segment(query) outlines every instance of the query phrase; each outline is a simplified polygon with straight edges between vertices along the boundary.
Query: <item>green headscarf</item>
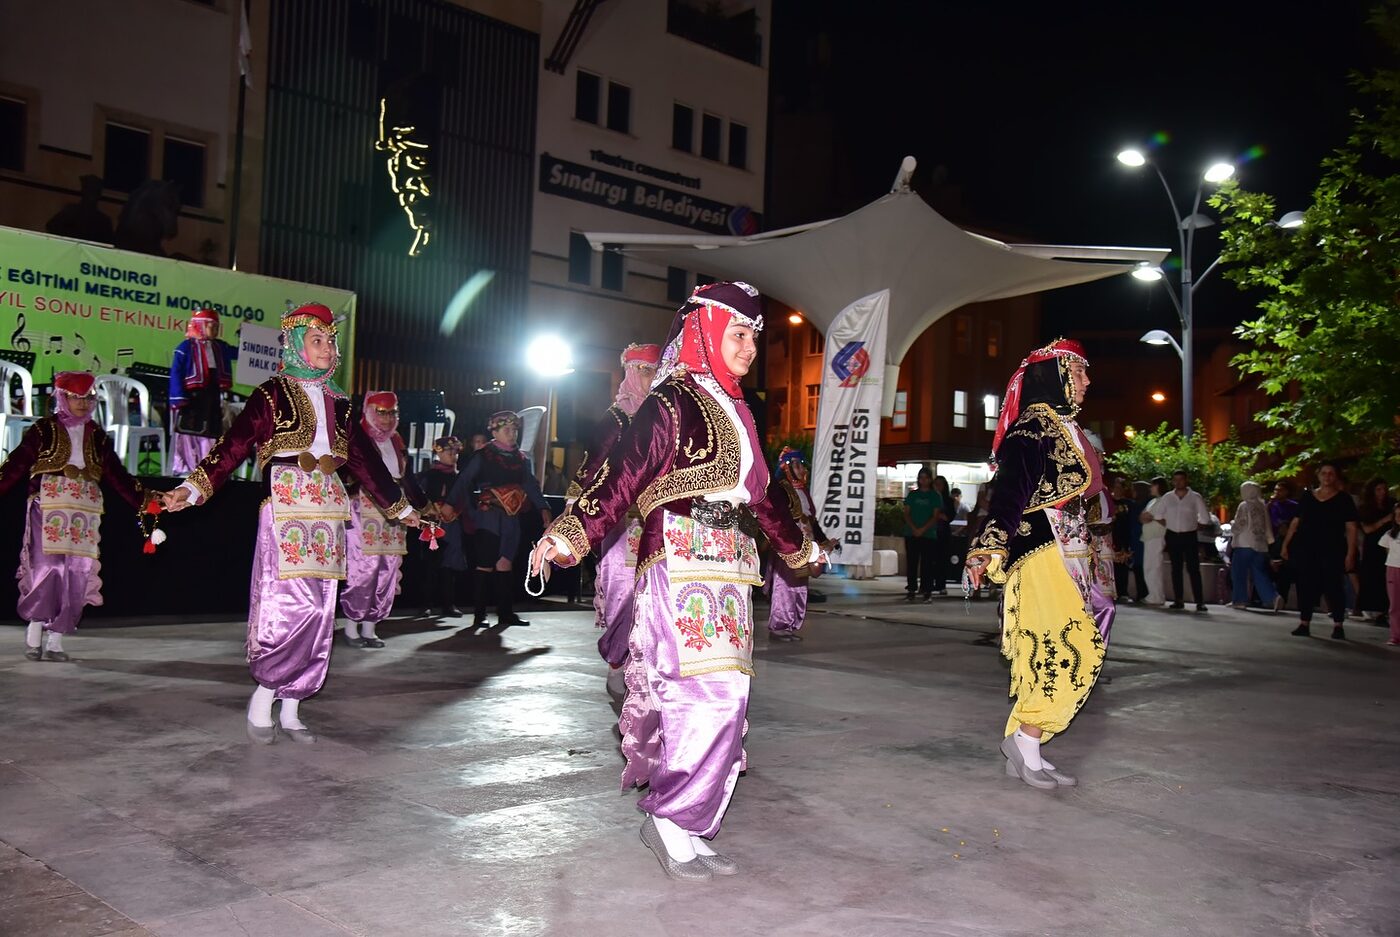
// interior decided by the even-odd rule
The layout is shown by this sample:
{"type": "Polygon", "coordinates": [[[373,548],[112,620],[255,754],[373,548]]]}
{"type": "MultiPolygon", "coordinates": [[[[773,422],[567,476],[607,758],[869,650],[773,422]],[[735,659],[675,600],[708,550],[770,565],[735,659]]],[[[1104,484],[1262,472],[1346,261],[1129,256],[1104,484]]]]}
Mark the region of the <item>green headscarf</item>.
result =
{"type": "Polygon", "coordinates": [[[307,362],[304,350],[305,332],[314,326],[299,325],[290,329],[283,330],[283,343],[281,367],[282,372],[289,376],[302,381],[319,384],[333,396],[342,397],[347,396],[343,390],[335,381],[333,376],[340,363],[340,353],[335,334],[329,335],[334,351],[334,358],[329,368],[325,369],[314,368],[307,362]]]}

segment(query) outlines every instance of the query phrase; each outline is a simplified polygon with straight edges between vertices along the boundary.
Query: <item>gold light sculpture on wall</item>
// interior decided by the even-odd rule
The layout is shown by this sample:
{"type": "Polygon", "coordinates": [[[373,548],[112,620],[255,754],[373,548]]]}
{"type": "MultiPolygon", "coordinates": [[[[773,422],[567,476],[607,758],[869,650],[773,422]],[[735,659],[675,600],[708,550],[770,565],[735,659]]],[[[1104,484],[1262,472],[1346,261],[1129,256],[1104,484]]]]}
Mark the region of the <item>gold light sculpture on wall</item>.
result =
{"type": "Polygon", "coordinates": [[[392,190],[405,213],[415,236],[408,250],[409,256],[418,256],[431,241],[431,226],[427,210],[427,202],[430,196],[428,144],[415,139],[416,125],[403,125],[385,126],[386,100],[382,98],[380,104],[378,138],[375,145],[377,151],[388,154],[386,164],[392,190]]]}

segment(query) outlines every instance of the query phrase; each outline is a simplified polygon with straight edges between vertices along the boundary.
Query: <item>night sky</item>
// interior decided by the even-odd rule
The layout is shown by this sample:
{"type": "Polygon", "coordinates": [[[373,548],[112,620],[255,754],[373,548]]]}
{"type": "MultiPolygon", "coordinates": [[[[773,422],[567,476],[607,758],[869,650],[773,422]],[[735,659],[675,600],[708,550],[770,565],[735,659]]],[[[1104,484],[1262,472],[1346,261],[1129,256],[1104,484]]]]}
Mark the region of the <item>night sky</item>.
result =
{"type": "MultiPolygon", "coordinates": [[[[774,132],[785,114],[829,114],[835,133],[835,177],[830,194],[794,205],[769,204],[770,224],[778,226],[851,210],[887,191],[903,155],[912,154],[921,162],[914,187],[954,221],[1015,240],[1174,247],[1175,231],[1166,196],[1150,168],[1128,171],[1113,158],[1124,145],[1145,144],[1160,131],[1171,137],[1156,155],[1185,214],[1201,169],[1217,158],[1236,160],[1257,146],[1263,155],[1237,165],[1244,187],[1276,194],[1281,212],[1305,206],[1322,157],[1346,138],[1349,110],[1357,101],[1347,73],[1373,68],[1381,57],[1362,3],[1294,4],[1226,2],[1027,4],[813,0],[774,0],[772,64],[774,132]]],[[[1173,327],[1176,319],[1163,289],[1116,277],[1112,282],[1045,294],[1046,333],[1114,325],[1173,327]]],[[[1228,327],[1250,313],[1252,303],[1216,273],[1197,293],[1197,325],[1228,327]]],[[[1196,270],[1216,256],[1213,237],[1197,238],[1196,270]]]]}

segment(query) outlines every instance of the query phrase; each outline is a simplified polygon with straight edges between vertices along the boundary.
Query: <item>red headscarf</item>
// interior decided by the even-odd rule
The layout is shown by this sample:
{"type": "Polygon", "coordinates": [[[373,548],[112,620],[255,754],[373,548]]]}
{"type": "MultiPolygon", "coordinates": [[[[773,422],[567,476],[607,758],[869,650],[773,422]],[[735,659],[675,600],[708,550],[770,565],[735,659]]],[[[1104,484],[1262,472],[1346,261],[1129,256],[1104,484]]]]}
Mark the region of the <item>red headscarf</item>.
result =
{"type": "Polygon", "coordinates": [[[377,444],[382,443],[392,437],[397,430],[398,421],[396,417],[394,426],[387,430],[381,430],[370,417],[371,410],[398,411],[398,403],[396,394],[391,391],[370,391],[365,394],[362,421],[362,425],[368,434],[377,444]]]}
{"type": "Polygon", "coordinates": [[[674,325],[668,351],[663,357],[657,378],[659,383],[676,365],[696,374],[708,374],[733,399],[743,399],[740,376],[733,374],[725,364],[721,350],[725,331],[735,321],[760,331],[763,325],[758,291],[744,282],[735,281],[709,284],[696,288],[686,305],[678,311],[679,336],[674,325]],[[677,341],[679,345],[673,360],[669,360],[677,341]]]}
{"type": "Polygon", "coordinates": [[[1076,341],[1061,338],[1030,353],[1020,364],[1008,383],[992,444],[993,460],[1007,431],[1020,415],[1022,407],[1021,398],[1026,369],[1033,364],[1061,359],[1078,360],[1087,366],[1087,359],[1082,345],[1076,341]]]}

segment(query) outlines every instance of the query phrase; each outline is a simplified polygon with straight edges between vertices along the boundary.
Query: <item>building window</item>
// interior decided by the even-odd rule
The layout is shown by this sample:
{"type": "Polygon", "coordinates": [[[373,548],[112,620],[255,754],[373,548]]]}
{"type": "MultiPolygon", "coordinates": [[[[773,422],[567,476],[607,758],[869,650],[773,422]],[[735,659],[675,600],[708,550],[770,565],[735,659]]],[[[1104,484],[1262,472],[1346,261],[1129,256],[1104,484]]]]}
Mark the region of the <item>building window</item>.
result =
{"type": "Polygon", "coordinates": [[[986,323],[986,343],[987,355],[990,359],[999,357],[1002,340],[1002,327],[999,321],[992,320],[986,323]]]}
{"type": "Polygon", "coordinates": [[[177,182],[182,203],[187,206],[203,207],[205,190],[205,158],[206,148],[203,144],[166,135],[163,147],[163,180],[177,182]]]}
{"type": "Polygon", "coordinates": [[[908,427],[908,392],[901,390],[896,392],[891,422],[892,429],[903,429],[908,427]]]}
{"type": "Polygon", "coordinates": [[[718,117],[707,113],[702,116],[702,126],[700,154],[703,158],[716,161],[720,161],[722,120],[718,117]]]}
{"type": "Polygon", "coordinates": [[[715,277],[701,273],[696,273],[696,285],[697,287],[711,284],[717,282],[715,277]]]}
{"type": "Polygon", "coordinates": [[[984,429],[991,431],[995,431],[999,413],[999,399],[997,395],[993,394],[986,394],[983,399],[984,419],[984,429]]]}
{"type": "Polygon", "coordinates": [[[608,89],[608,104],[607,125],[608,129],[622,133],[630,133],[630,104],[631,92],[630,87],[613,82],[609,82],[608,89]]]}
{"type": "Polygon", "coordinates": [[[729,128],[728,162],[730,166],[742,169],[747,169],[747,126],[731,122],[729,128]]]}
{"type": "Polygon", "coordinates": [[[568,278],[571,283],[591,284],[591,260],[592,250],[588,240],[585,236],[577,232],[571,232],[569,247],[569,267],[568,278]]]}
{"type": "Polygon", "coordinates": [[[806,428],[812,428],[816,427],[820,389],[820,384],[810,384],[805,386],[805,404],[804,419],[806,428]]]}
{"type": "Polygon", "coordinates": [[[672,148],[689,153],[693,152],[694,146],[694,111],[689,107],[675,102],[673,109],[672,148]]]}
{"type": "Polygon", "coordinates": [[[966,355],[971,354],[971,342],[972,324],[970,315],[962,314],[956,316],[954,322],[954,349],[957,354],[966,355]]]}
{"type": "Polygon", "coordinates": [[[808,356],[814,356],[821,355],[824,347],[824,339],[822,333],[814,327],[809,328],[808,343],[808,356]]]}
{"type": "Polygon", "coordinates": [[[109,122],[106,126],[105,141],[104,186],[109,189],[129,193],[149,178],[151,151],[151,133],[146,130],[109,122]]]}
{"type": "Polygon", "coordinates": [[[27,132],[27,103],[23,100],[0,95],[0,169],[24,171],[27,132]]]}
{"type": "Polygon", "coordinates": [[[581,70],[577,72],[576,87],[575,118],[595,125],[600,123],[600,104],[601,82],[599,77],[581,70]]]}
{"type": "Polygon", "coordinates": [[[953,428],[966,428],[968,424],[967,417],[967,392],[960,390],[953,391],[953,428]]]}
{"type": "Polygon", "coordinates": [[[671,302],[683,302],[687,300],[690,294],[688,273],[685,269],[672,266],[667,267],[667,299],[671,302]]]}
{"type": "Polygon", "coordinates": [[[623,254],[614,245],[607,245],[602,254],[601,285],[604,289],[619,291],[624,290],[624,261],[623,254]]]}

